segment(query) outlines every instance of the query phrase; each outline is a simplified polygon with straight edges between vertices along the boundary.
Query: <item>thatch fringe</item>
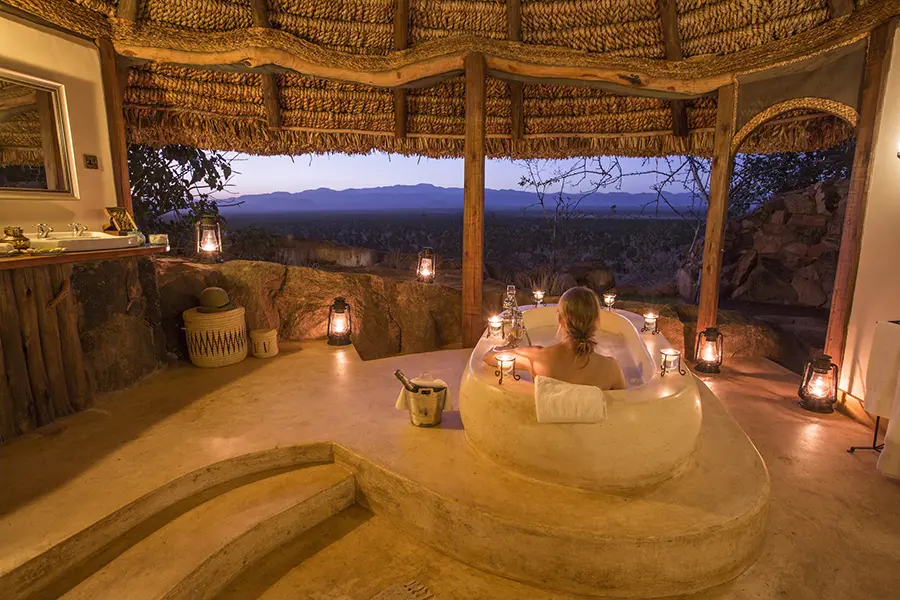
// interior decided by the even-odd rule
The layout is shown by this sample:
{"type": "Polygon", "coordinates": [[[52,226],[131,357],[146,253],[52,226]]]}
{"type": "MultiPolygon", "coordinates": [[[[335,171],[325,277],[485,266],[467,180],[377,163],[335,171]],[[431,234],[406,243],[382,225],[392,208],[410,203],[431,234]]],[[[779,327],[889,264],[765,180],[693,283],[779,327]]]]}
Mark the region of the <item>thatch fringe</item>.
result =
{"type": "Polygon", "coordinates": [[[39,148],[20,148],[0,147],[0,167],[17,166],[44,166],[42,150],[39,148]]]}

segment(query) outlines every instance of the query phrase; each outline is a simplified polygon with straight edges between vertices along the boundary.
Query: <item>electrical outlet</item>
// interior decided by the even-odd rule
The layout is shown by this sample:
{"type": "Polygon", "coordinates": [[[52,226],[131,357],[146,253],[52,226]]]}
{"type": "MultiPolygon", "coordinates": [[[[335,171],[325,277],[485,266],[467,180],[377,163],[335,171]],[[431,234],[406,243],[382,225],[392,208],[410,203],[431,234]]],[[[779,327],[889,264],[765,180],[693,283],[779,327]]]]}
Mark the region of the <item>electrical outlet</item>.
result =
{"type": "Polygon", "coordinates": [[[86,169],[97,170],[99,169],[99,160],[96,155],[84,154],[84,165],[86,169]]]}

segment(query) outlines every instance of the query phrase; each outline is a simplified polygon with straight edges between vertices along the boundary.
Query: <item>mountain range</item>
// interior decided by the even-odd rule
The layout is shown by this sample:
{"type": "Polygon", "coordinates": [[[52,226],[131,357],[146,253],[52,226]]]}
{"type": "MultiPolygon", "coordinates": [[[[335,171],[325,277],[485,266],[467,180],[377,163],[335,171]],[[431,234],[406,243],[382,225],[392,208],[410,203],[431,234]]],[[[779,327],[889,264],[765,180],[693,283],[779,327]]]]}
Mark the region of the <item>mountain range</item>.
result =
{"type": "MultiPolygon", "coordinates": [[[[464,189],[439,187],[429,184],[419,184],[337,190],[321,188],[297,192],[277,192],[242,195],[228,201],[239,205],[219,207],[222,213],[235,215],[249,215],[346,212],[403,212],[436,213],[461,212],[463,205],[464,189]]],[[[593,194],[581,201],[578,209],[590,213],[616,213],[633,214],[640,211],[645,204],[655,201],[656,193],[631,193],[612,191],[593,194]]],[[[539,197],[533,192],[504,189],[485,189],[485,210],[491,212],[523,211],[536,213],[540,210],[535,205],[539,197]]],[[[691,196],[686,193],[668,195],[669,201],[678,209],[691,206],[691,196]]],[[[660,214],[671,215],[672,211],[661,202],[660,214]]],[[[654,215],[656,207],[651,205],[644,211],[654,215]]],[[[547,201],[551,206],[555,200],[548,197],[547,201]]]]}

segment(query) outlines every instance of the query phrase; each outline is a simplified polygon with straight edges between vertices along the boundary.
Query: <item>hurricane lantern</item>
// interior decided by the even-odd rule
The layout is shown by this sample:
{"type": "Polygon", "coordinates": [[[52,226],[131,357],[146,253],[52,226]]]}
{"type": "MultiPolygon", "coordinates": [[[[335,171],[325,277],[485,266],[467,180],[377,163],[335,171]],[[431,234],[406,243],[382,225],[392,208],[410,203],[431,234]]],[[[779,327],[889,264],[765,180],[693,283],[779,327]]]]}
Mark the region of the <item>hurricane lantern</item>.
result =
{"type": "Polygon", "coordinates": [[[436,269],[435,253],[431,247],[426,247],[418,254],[417,271],[416,269],[417,281],[425,283],[433,283],[435,279],[436,269]]]}
{"type": "Polygon", "coordinates": [[[681,351],[671,348],[666,348],[661,350],[660,373],[662,378],[669,373],[677,373],[685,376],[686,372],[681,363],[681,351]]]}
{"type": "Polygon", "coordinates": [[[502,353],[495,356],[497,362],[498,368],[495,372],[495,375],[499,376],[499,384],[503,384],[504,378],[512,377],[515,381],[521,379],[521,376],[517,375],[515,371],[515,363],[516,359],[514,355],[509,353],[502,353]]]}
{"type": "Polygon", "coordinates": [[[488,336],[491,337],[498,338],[502,337],[503,321],[502,317],[499,315],[495,315],[490,317],[488,321],[488,336]]]}
{"type": "Polygon", "coordinates": [[[616,300],[617,295],[613,292],[608,292],[603,294],[603,299],[604,303],[608,310],[612,310],[616,300]]]}
{"type": "Polygon", "coordinates": [[[212,261],[220,259],[222,248],[222,240],[220,224],[217,216],[212,214],[203,214],[195,225],[197,253],[200,256],[212,261]]]}
{"type": "Polygon", "coordinates": [[[545,293],[541,290],[533,290],[533,297],[535,301],[535,306],[542,306],[543,304],[545,293]]]}
{"type": "Polygon", "coordinates": [[[838,366],[831,362],[831,355],[819,354],[806,364],[801,384],[798,391],[801,407],[812,412],[825,413],[831,413],[837,398],[838,366]]]}
{"type": "Polygon", "coordinates": [[[695,366],[696,371],[704,373],[719,373],[724,354],[723,350],[724,336],[714,327],[709,327],[698,334],[696,345],[695,366]]]}
{"type": "Polygon", "coordinates": [[[342,297],[336,297],[329,309],[327,331],[328,345],[340,346],[347,345],[351,343],[350,337],[352,329],[351,310],[349,303],[342,297]]]}
{"type": "Polygon", "coordinates": [[[658,334],[659,330],[658,323],[659,315],[653,312],[648,312],[643,315],[644,322],[643,326],[640,331],[643,332],[648,332],[654,335],[658,334]]]}

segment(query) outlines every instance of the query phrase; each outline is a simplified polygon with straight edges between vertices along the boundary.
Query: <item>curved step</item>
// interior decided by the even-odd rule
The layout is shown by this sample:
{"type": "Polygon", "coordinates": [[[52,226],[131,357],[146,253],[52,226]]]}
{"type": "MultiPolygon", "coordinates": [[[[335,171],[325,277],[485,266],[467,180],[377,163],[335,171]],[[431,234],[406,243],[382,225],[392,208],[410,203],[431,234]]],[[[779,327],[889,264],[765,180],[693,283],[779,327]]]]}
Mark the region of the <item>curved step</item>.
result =
{"type": "Polygon", "coordinates": [[[26,560],[14,555],[0,556],[0,585],[4,600],[51,599],[68,589],[66,581],[77,581],[102,567],[110,558],[122,553],[138,539],[145,537],[167,522],[198,504],[241,485],[270,476],[276,472],[310,465],[333,462],[332,443],[312,443],[299,446],[280,447],[237,456],[209,464],[178,477],[119,508],[99,521],[26,560]]]}
{"type": "Polygon", "coordinates": [[[326,464],[282,473],[230,490],[186,512],[139,542],[63,595],[66,600],[95,600],[99,598],[114,598],[118,600],[182,599],[201,600],[213,597],[247,565],[294,537],[353,504],[355,500],[355,483],[352,475],[338,465],[326,464]]]}

